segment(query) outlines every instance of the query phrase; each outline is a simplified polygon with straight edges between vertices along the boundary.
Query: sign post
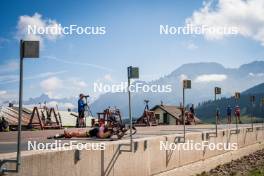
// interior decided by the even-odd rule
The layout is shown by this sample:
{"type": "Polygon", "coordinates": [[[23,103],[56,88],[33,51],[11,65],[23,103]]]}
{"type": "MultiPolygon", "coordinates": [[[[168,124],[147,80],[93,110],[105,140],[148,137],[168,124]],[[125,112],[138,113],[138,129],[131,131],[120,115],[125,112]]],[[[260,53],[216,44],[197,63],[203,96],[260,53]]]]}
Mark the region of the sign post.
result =
{"type": "Polygon", "coordinates": [[[253,132],[253,117],[254,113],[255,103],[256,98],[253,94],[251,97],[250,95],[250,100],[252,108],[251,106],[251,129],[253,132]]]}
{"type": "Polygon", "coordinates": [[[17,155],[16,160],[2,160],[0,163],[0,173],[9,172],[19,172],[19,170],[21,163],[21,126],[22,112],[23,92],[23,59],[26,58],[38,58],[39,56],[39,41],[26,41],[20,40],[20,67],[19,86],[19,107],[18,120],[18,124],[17,131],[18,129],[17,144],[17,155]],[[1,168],[4,163],[9,163],[7,162],[16,163],[16,169],[14,170],[9,170],[5,168],[1,168]]]}
{"type": "Polygon", "coordinates": [[[182,113],[183,111],[182,117],[184,128],[184,144],[185,142],[186,133],[185,120],[185,89],[191,89],[191,80],[183,80],[183,103],[182,101],[183,106],[183,110],[182,113]]]}
{"type": "MultiPolygon", "coordinates": [[[[262,107],[261,111],[264,115],[264,97],[262,97],[261,100],[261,109],[262,107]]],[[[264,129],[264,118],[263,116],[262,125],[262,129],[264,129]]]]}
{"type": "Polygon", "coordinates": [[[130,83],[131,85],[130,80],[133,79],[138,79],[139,77],[139,68],[137,67],[133,67],[131,66],[127,68],[128,82],[128,90],[129,106],[129,111],[130,127],[130,150],[132,153],[133,149],[133,145],[132,130],[132,125],[133,125],[132,121],[132,117],[131,102],[131,98],[130,83]]]}
{"type": "MultiPolygon", "coordinates": [[[[236,106],[239,106],[239,103],[238,102],[240,98],[240,92],[235,92],[235,96],[236,106]]],[[[236,132],[237,134],[239,130],[238,129],[238,119],[237,115],[234,116],[236,116],[235,120],[236,118],[236,132]]]]}
{"type": "MultiPolygon", "coordinates": [[[[218,117],[220,113],[220,110],[218,109],[218,105],[216,104],[216,110],[215,125],[215,134],[217,138],[218,134],[218,123],[219,117],[218,117]]],[[[214,91],[215,97],[215,104],[216,102],[217,98],[218,97],[216,96],[221,94],[221,88],[219,87],[215,87],[215,93],[214,91]]]]}

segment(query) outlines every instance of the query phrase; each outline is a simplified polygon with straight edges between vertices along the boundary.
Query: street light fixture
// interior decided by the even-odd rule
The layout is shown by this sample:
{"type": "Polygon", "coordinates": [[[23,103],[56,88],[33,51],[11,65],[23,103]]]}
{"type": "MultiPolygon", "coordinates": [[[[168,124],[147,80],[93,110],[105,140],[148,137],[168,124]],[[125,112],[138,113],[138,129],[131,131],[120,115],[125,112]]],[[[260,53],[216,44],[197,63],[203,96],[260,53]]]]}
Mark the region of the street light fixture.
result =
{"type": "Polygon", "coordinates": [[[0,173],[7,172],[14,172],[18,173],[19,171],[19,167],[21,164],[21,126],[22,112],[23,92],[23,59],[26,58],[38,58],[39,56],[39,41],[26,41],[20,40],[20,66],[19,93],[19,104],[18,123],[18,128],[17,147],[17,155],[16,160],[4,160],[0,161],[0,173]],[[9,170],[1,167],[1,166],[6,163],[16,163],[16,169],[14,170],[9,170]]]}

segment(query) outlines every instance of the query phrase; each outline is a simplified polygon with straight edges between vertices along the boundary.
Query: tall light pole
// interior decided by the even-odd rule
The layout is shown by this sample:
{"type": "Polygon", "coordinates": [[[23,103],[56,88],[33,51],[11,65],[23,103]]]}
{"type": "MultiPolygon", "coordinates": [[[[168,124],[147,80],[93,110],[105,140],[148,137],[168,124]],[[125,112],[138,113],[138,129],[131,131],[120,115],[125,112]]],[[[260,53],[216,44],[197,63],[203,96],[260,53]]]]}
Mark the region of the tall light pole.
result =
{"type": "Polygon", "coordinates": [[[251,128],[253,132],[253,115],[255,104],[256,97],[253,95],[251,97],[250,95],[251,109],[251,128]]]}
{"type": "MultiPolygon", "coordinates": [[[[218,109],[218,105],[216,104],[216,111],[215,124],[215,131],[216,129],[215,133],[217,134],[215,134],[217,138],[218,134],[218,122],[219,118],[218,120],[219,117],[218,116],[220,112],[220,110],[218,109]],[[219,112],[217,112],[218,110],[219,112]]],[[[215,99],[214,97],[215,102],[215,104],[217,99],[217,95],[221,94],[221,88],[219,87],[215,87],[214,93],[215,95],[215,99]]]]}
{"type": "Polygon", "coordinates": [[[182,102],[183,106],[183,110],[182,113],[183,111],[182,117],[184,128],[184,143],[185,141],[186,134],[185,119],[185,89],[191,89],[191,80],[183,80],[183,104],[182,102]]]}
{"type": "Polygon", "coordinates": [[[129,111],[130,127],[130,150],[132,153],[133,149],[133,145],[132,130],[132,125],[133,125],[132,121],[132,117],[131,102],[131,98],[130,83],[131,85],[130,80],[133,79],[138,79],[139,77],[139,68],[137,67],[133,67],[131,66],[127,68],[128,82],[128,91],[129,107],[129,111]]]}
{"type": "MultiPolygon", "coordinates": [[[[235,92],[235,96],[236,106],[239,106],[239,103],[238,102],[240,98],[240,92],[235,92]]],[[[237,115],[234,116],[236,116],[235,120],[236,118],[236,133],[238,133],[238,119],[237,115]]]]}
{"type": "MultiPolygon", "coordinates": [[[[261,111],[263,114],[264,116],[264,97],[262,97],[261,100],[261,109],[262,107],[261,111]]],[[[264,117],[261,118],[263,118],[262,123],[262,129],[264,126],[264,117]]]]}
{"type": "Polygon", "coordinates": [[[26,41],[20,40],[20,67],[19,86],[19,103],[18,122],[18,126],[17,131],[18,129],[17,144],[17,155],[16,160],[2,160],[0,163],[0,172],[19,172],[19,170],[21,163],[21,125],[22,113],[23,93],[23,62],[24,58],[38,58],[39,56],[39,41],[26,41]],[[16,168],[15,170],[11,170],[3,168],[2,167],[3,164],[8,162],[12,163],[16,163],[16,168]]]}

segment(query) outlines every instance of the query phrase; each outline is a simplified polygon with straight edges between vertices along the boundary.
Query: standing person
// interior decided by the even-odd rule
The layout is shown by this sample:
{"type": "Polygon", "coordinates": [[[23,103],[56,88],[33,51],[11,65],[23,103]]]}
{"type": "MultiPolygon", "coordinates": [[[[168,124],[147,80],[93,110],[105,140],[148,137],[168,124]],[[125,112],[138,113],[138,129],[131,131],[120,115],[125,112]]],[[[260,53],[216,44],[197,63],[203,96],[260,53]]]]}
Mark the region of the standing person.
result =
{"type": "Polygon", "coordinates": [[[220,124],[221,122],[220,109],[218,108],[217,107],[216,112],[217,123],[220,124]]]}
{"type": "Polygon", "coordinates": [[[190,114],[191,112],[190,117],[191,119],[189,120],[192,120],[196,126],[195,118],[195,114],[194,105],[193,103],[192,106],[190,108],[190,114]]]}
{"type": "Polygon", "coordinates": [[[194,104],[192,104],[191,108],[190,106],[190,111],[193,115],[194,116],[195,115],[194,104]]]}
{"type": "Polygon", "coordinates": [[[231,121],[232,109],[230,105],[228,105],[227,110],[227,116],[228,124],[231,124],[231,121]]]}
{"type": "Polygon", "coordinates": [[[235,115],[238,119],[238,122],[241,124],[242,123],[240,117],[240,108],[241,107],[237,106],[235,108],[235,115]]]}
{"type": "Polygon", "coordinates": [[[76,126],[77,128],[83,126],[84,126],[84,119],[85,105],[86,105],[83,99],[84,98],[84,94],[81,93],[79,96],[78,105],[78,117],[76,122],[76,126]]]}

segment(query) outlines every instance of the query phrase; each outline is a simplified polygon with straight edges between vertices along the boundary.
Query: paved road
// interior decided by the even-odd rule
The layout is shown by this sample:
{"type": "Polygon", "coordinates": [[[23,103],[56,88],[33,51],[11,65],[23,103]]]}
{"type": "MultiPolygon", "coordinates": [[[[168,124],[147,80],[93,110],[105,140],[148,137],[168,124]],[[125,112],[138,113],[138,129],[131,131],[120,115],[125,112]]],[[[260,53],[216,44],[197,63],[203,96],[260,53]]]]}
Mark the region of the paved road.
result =
{"type": "MultiPolygon", "coordinates": [[[[132,137],[136,138],[140,138],[144,137],[161,135],[174,134],[183,134],[183,126],[175,125],[171,125],[167,126],[163,126],[145,127],[137,127],[137,133],[132,137]]],[[[46,130],[44,131],[23,131],[22,134],[21,149],[24,151],[28,150],[28,141],[32,142],[37,141],[35,142],[50,143],[55,141],[51,139],[48,140],[47,137],[50,136],[54,136],[52,135],[63,133],[63,130],[46,130]]],[[[17,144],[16,145],[17,136],[17,132],[1,132],[0,135],[0,153],[6,153],[15,152],[17,144]]],[[[214,125],[193,125],[189,126],[186,126],[186,133],[195,132],[199,132],[212,131],[216,128],[215,127],[214,125]]],[[[102,140],[87,138],[77,139],[72,138],[71,140],[72,140],[85,143],[90,142],[90,143],[99,142],[112,142],[109,140],[102,140]]],[[[235,128],[234,124],[230,125],[218,125],[219,130],[220,129],[235,128]]],[[[251,125],[249,124],[239,124],[239,127],[251,127],[251,125]]],[[[69,143],[70,139],[63,139],[62,138],[61,143],[69,143]]],[[[70,131],[73,130],[78,130],[82,131],[87,129],[76,129],[72,128],[74,129],[69,129],[70,131]]],[[[121,139],[124,140],[128,139],[128,136],[121,139]]],[[[253,124],[255,125],[262,126],[262,124],[253,124]]]]}

